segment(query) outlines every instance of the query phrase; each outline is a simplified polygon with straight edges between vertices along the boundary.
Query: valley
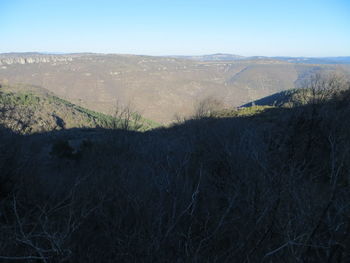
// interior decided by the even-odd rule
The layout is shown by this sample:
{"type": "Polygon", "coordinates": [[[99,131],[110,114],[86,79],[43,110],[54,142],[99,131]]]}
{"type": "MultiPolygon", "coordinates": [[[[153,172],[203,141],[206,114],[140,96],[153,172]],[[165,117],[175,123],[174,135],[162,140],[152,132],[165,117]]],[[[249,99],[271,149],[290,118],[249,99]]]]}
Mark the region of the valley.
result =
{"type": "Polygon", "coordinates": [[[55,55],[34,53],[11,53],[0,55],[0,83],[13,85],[19,83],[39,86],[49,90],[58,96],[88,109],[108,114],[112,114],[117,104],[131,107],[145,117],[160,123],[169,124],[175,120],[176,116],[187,117],[191,116],[200,101],[210,97],[222,102],[223,107],[230,108],[235,107],[280,91],[291,89],[297,86],[304,78],[316,72],[340,72],[348,75],[350,71],[349,65],[324,64],[308,64],[292,63],[271,58],[239,58],[231,57],[227,60],[221,56],[217,60],[168,57],[84,53],[55,55]]]}

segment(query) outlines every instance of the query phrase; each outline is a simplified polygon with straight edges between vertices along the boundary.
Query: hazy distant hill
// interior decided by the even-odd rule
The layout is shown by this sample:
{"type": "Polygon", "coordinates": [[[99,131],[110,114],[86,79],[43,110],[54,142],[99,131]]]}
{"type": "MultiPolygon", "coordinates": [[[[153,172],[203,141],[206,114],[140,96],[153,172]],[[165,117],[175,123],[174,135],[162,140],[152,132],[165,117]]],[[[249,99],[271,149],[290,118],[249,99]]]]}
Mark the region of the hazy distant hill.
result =
{"type": "Polygon", "coordinates": [[[228,54],[218,53],[216,54],[205,55],[195,56],[175,56],[173,57],[187,59],[199,61],[224,61],[247,60],[275,60],[284,61],[292,63],[307,64],[350,64],[350,56],[336,57],[295,57],[281,56],[277,57],[259,56],[243,56],[232,54],[228,54]]]}
{"type": "Polygon", "coordinates": [[[127,55],[99,54],[61,54],[14,53],[0,55],[0,83],[25,83],[43,87],[76,104],[99,112],[112,113],[117,103],[121,105],[129,105],[148,119],[166,123],[175,119],[175,115],[190,116],[200,101],[211,96],[221,101],[225,107],[239,106],[283,90],[291,89],[310,74],[320,71],[333,71],[350,72],[350,65],[314,65],[294,63],[270,58],[242,59],[236,55],[230,58],[234,60],[226,60],[231,55],[219,54],[209,56],[212,61],[201,61],[168,57],[158,57],[127,55]]]}
{"type": "Polygon", "coordinates": [[[216,53],[218,54],[205,55],[197,56],[175,56],[173,57],[180,58],[189,59],[193,60],[202,61],[231,61],[244,59],[248,58],[243,56],[231,54],[216,53]]]}
{"type": "Polygon", "coordinates": [[[322,57],[318,58],[318,57],[313,58],[307,57],[274,57],[274,59],[281,60],[293,63],[315,64],[350,64],[350,56],[346,57],[322,57]]]}

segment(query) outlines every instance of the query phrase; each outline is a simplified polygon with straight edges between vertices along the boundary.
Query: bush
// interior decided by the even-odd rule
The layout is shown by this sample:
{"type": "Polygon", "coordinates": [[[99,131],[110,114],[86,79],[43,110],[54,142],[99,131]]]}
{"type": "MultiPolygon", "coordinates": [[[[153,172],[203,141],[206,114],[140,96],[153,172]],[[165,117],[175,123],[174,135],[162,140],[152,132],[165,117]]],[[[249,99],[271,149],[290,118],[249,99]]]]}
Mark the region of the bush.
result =
{"type": "Polygon", "coordinates": [[[31,164],[39,169],[30,173],[27,167],[17,166],[17,171],[25,180],[16,182],[18,188],[0,202],[0,259],[47,262],[286,262],[348,262],[350,258],[349,185],[350,163],[350,142],[348,120],[350,113],[350,105],[345,92],[318,105],[315,109],[315,114],[309,114],[314,104],[301,105],[283,109],[271,107],[261,111],[257,115],[237,118],[197,118],[169,128],[159,129],[145,133],[131,132],[127,130],[97,130],[88,138],[94,138],[93,143],[88,143],[78,162],[65,162],[62,158],[71,159],[75,153],[72,140],[81,139],[83,131],[62,131],[51,134],[24,136],[23,147],[29,151],[16,155],[16,163],[30,152],[35,158],[31,164]],[[47,158],[44,147],[52,141],[56,142],[52,150],[53,154],[61,158],[47,158]],[[44,149],[36,154],[35,145],[39,145],[44,149]]]}

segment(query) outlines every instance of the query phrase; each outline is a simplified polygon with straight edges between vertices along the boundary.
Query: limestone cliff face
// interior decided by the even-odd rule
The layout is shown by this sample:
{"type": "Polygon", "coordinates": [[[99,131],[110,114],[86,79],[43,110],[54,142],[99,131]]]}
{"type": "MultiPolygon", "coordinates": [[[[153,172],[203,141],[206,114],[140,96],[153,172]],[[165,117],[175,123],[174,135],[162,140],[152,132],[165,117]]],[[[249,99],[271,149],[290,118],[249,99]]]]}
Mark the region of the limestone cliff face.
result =
{"type": "Polygon", "coordinates": [[[74,57],[67,55],[61,55],[57,56],[53,55],[0,55],[0,65],[22,64],[45,63],[66,62],[72,61],[74,57]]]}

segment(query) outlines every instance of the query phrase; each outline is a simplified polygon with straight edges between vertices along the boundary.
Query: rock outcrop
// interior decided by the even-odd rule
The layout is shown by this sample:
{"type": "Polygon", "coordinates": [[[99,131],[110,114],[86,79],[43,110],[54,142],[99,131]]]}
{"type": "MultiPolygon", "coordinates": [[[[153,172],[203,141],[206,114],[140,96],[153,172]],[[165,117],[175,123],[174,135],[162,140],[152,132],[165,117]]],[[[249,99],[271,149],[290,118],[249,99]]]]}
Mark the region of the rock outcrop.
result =
{"type": "Polygon", "coordinates": [[[24,54],[18,55],[11,55],[3,54],[1,55],[0,56],[0,66],[2,65],[23,64],[44,63],[66,62],[69,62],[73,60],[73,57],[70,55],[44,55],[40,54],[22,55],[24,54]]]}

